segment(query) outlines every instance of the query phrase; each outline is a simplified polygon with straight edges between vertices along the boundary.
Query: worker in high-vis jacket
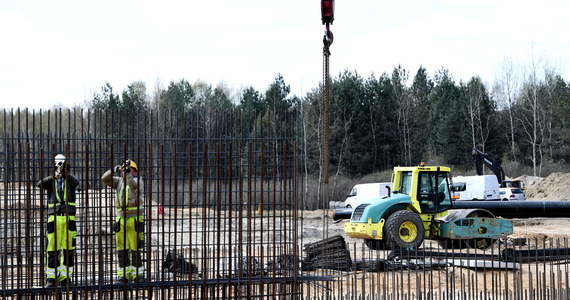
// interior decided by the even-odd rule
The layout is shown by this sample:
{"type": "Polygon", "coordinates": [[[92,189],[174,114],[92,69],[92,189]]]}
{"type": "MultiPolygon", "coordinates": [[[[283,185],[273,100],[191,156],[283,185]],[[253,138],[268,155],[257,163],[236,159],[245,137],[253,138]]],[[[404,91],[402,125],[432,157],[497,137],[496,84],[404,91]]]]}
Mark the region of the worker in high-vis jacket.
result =
{"type": "Polygon", "coordinates": [[[74,250],[76,246],[75,242],[77,229],[75,216],[76,214],[76,191],[79,185],[79,181],[76,177],[69,173],[69,166],[64,155],[58,153],[54,160],[54,174],[46,177],[36,183],[38,187],[46,190],[48,202],[47,243],[47,250],[46,287],[53,287],[57,284],[62,287],[71,284],[71,279],[74,269],[74,250]]]}
{"type": "Polygon", "coordinates": [[[116,283],[138,282],[144,279],[145,270],[142,260],[142,253],[144,241],[143,190],[143,184],[141,178],[138,177],[138,168],[134,161],[127,159],[120,165],[115,166],[112,170],[108,170],[102,175],[101,180],[108,186],[116,190],[116,198],[114,203],[116,214],[113,231],[115,232],[118,260],[118,267],[116,283]]]}

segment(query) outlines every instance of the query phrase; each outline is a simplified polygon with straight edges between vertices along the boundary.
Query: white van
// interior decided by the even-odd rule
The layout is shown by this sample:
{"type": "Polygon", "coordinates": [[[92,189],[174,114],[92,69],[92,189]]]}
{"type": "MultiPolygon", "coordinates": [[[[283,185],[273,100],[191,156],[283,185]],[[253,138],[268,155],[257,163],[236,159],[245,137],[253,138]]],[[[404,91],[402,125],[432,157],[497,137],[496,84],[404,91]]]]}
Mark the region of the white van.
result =
{"type": "Polygon", "coordinates": [[[453,185],[452,189],[454,193],[455,200],[461,201],[468,200],[481,201],[500,200],[499,185],[496,175],[479,175],[477,176],[458,176],[452,178],[453,185]]]}
{"type": "Polygon", "coordinates": [[[352,189],[347,195],[347,197],[343,204],[343,208],[355,208],[366,201],[381,197],[382,196],[388,195],[388,191],[387,187],[391,186],[391,182],[386,182],[382,183],[373,183],[359,184],[355,185],[352,189]]]}

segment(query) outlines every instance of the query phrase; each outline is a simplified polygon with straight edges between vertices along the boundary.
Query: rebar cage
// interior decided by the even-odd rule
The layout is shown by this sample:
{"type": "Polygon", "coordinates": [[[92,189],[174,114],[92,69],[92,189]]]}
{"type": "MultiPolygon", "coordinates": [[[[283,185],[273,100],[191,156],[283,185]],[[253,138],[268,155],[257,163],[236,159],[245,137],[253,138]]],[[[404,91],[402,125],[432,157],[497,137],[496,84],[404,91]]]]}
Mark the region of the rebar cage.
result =
{"type": "Polygon", "coordinates": [[[162,134],[154,125],[159,121],[149,121],[137,128],[125,127],[134,137],[109,137],[107,131],[97,126],[88,126],[83,130],[76,130],[97,117],[89,114],[56,111],[45,114],[33,114],[23,122],[14,114],[5,114],[1,155],[2,197],[0,204],[1,289],[0,296],[36,294],[52,294],[52,289],[45,289],[47,197],[44,191],[35,186],[38,180],[53,174],[53,158],[60,153],[65,155],[72,174],[80,180],[76,206],[77,231],[74,272],[71,285],[56,286],[56,290],[80,293],[85,297],[109,298],[117,291],[135,291],[150,298],[238,298],[296,297],[301,294],[300,284],[304,279],[299,272],[300,254],[298,219],[298,182],[296,143],[292,138],[261,138],[249,139],[227,138],[160,138],[162,134]],[[145,184],[140,196],[144,203],[139,212],[144,218],[144,251],[145,280],[121,285],[114,284],[114,277],[118,269],[113,228],[115,212],[115,191],[102,184],[101,175],[126,159],[132,159],[138,166],[138,179],[145,184]],[[37,129],[36,123],[46,125],[48,129],[37,129]]]}
{"type": "MultiPolygon", "coordinates": [[[[2,119],[2,140],[0,146],[0,298],[50,299],[56,296],[77,299],[373,299],[566,299],[570,296],[568,269],[570,253],[567,237],[558,235],[549,238],[545,235],[500,241],[487,250],[471,249],[458,240],[450,249],[441,249],[436,241],[426,241],[418,251],[369,250],[361,240],[344,238],[341,225],[331,221],[332,210],[304,211],[303,174],[298,162],[302,160],[297,129],[284,130],[279,137],[265,135],[244,137],[230,133],[229,127],[242,124],[231,120],[214,135],[197,119],[186,120],[185,126],[161,127],[158,115],[143,115],[134,122],[117,122],[113,116],[88,112],[55,110],[47,112],[4,112],[2,119]],[[38,180],[53,173],[53,159],[59,153],[64,154],[71,167],[70,172],[80,179],[77,203],[77,231],[74,273],[70,284],[46,288],[46,246],[47,194],[35,185],[38,180]],[[144,204],[140,212],[144,217],[144,236],[143,253],[145,280],[120,284],[115,282],[118,265],[115,236],[113,229],[115,191],[101,183],[101,175],[127,158],[136,162],[144,189],[141,195],[144,204]],[[189,137],[176,138],[182,129],[198,128],[189,137]]],[[[232,131],[278,132],[269,123],[260,130],[236,128],[232,131]]]]}

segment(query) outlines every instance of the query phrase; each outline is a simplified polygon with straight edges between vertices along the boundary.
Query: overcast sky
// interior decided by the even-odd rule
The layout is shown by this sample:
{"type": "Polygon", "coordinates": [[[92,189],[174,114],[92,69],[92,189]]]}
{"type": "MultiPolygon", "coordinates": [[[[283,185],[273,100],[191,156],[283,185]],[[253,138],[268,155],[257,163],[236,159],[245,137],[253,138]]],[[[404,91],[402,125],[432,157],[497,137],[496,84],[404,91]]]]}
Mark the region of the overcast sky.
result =
{"type": "MultiPolygon", "coordinates": [[[[108,81],[118,94],[131,82],[143,80],[150,94],[157,85],[165,87],[172,81],[186,79],[191,83],[200,80],[215,86],[222,83],[235,90],[251,86],[263,93],[279,72],[299,97],[316,87],[322,78],[322,38],[324,31],[320,18],[320,0],[211,0],[203,1],[181,0],[106,0],[88,1],[66,0],[0,0],[0,107],[50,108],[57,105],[83,104],[108,81]]],[[[570,80],[569,64],[570,46],[570,0],[410,0],[390,1],[368,0],[336,0],[335,5],[335,20],[331,28],[335,38],[331,47],[330,70],[333,77],[346,69],[357,72],[365,78],[372,74],[390,73],[400,63],[412,76],[423,65],[431,76],[442,67],[448,68],[456,81],[478,75],[487,83],[492,82],[505,59],[524,62],[546,58],[566,80],[570,80]]]]}

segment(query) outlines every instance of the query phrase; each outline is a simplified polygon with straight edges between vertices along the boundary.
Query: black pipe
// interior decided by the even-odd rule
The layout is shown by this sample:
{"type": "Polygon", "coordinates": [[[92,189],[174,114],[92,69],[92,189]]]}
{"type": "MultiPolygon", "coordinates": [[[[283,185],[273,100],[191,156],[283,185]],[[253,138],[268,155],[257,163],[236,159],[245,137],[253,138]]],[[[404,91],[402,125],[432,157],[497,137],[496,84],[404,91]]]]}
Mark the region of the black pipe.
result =
{"type": "Polygon", "coordinates": [[[533,262],[550,261],[565,260],[570,259],[570,248],[556,248],[534,249],[519,249],[507,248],[502,250],[500,256],[502,261],[513,262],[526,263],[533,262]]]}
{"type": "Polygon", "coordinates": [[[409,259],[413,258],[420,259],[428,257],[432,258],[445,259],[469,259],[492,260],[500,261],[500,256],[493,254],[487,254],[475,252],[474,251],[468,252],[456,252],[451,249],[446,250],[448,251],[434,251],[418,250],[400,249],[392,250],[388,256],[389,260],[391,258],[399,257],[401,259],[409,259]]]}
{"type": "Polygon", "coordinates": [[[454,201],[453,208],[458,209],[479,208],[488,210],[496,216],[499,216],[505,218],[534,218],[538,217],[545,218],[557,218],[570,217],[570,201],[454,201]]]}
{"type": "MultiPolygon", "coordinates": [[[[561,218],[570,217],[570,201],[454,201],[453,208],[456,209],[466,209],[479,208],[488,210],[496,216],[507,218],[561,218]]],[[[342,209],[335,209],[333,216],[333,220],[350,219],[353,210],[349,208],[344,208],[342,209]]]]}
{"type": "Polygon", "coordinates": [[[344,208],[340,209],[335,209],[334,213],[333,214],[333,220],[350,219],[353,209],[351,208],[344,208]]]}

